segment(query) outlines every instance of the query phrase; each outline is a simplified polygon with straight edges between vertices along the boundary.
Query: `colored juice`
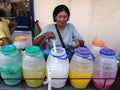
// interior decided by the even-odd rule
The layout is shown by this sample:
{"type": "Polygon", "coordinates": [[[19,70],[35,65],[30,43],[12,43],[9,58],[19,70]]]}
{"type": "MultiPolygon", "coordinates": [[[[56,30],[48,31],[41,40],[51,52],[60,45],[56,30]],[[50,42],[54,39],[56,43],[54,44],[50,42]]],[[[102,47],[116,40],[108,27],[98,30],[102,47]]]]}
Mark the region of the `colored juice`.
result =
{"type": "Polygon", "coordinates": [[[74,79],[70,79],[70,82],[73,87],[80,89],[86,88],[91,79],[92,75],[92,73],[88,74],[90,73],[87,74],[77,73],[71,70],[70,70],[69,74],[69,78],[73,78],[74,79]],[[75,80],[75,78],[76,78],[76,79],[75,80]],[[80,78],[80,79],[79,80],[79,78],[80,78]],[[82,78],[83,78],[83,79],[82,80],[82,78]],[[86,79],[85,80],[85,78],[86,78],[86,79]]]}
{"type": "Polygon", "coordinates": [[[114,72],[104,71],[105,70],[101,71],[98,69],[98,70],[94,72],[94,74],[93,78],[102,78],[104,79],[93,79],[93,83],[95,86],[96,87],[100,89],[105,88],[103,89],[107,89],[110,88],[113,83],[115,80],[116,79],[108,79],[106,78],[113,78],[116,76],[114,74],[116,73],[113,71],[114,72]],[[107,79],[106,81],[105,81],[104,77],[105,78],[107,79]],[[102,72],[102,74],[100,73],[102,72]]]}
{"type": "Polygon", "coordinates": [[[25,80],[26,84],[31,87],[37,87],[41,86],[44,80],[45,76],[45,71],[46,71],[45,67],[43,68],[38,69],[40,68],[36,69],[31,70],[33,69],[28,69],[24,67],[23,66],[24,70],[23,68],[23,74],[24,78],[28,78],[29,80],[25,80]],[[30,79],[31,79],[32,80],[30,80],[30,79]]]}
{"type": "Polygon", "coordinates": [[[2,78],[7,78],[11,80],[4,80],[4,82],[8,85],[15,85],[19,84],[21,80],[18,79],[21,79],[22,77],[22,69],[21,64],[11,64],[13,65],[9,64],[10,65],[7,65],[3,67],[2,66],[1,75],[2,78]],[[15,79],[16,79],[18,80],[14,80],[15,79]]]}
{"type": "Polygon", "coordinates": [[[106,83],[105,82],[105,80],[101,80],[97,81],[98,80],[93,80],[93,84],[96,85],[94,86],[100,89],[103,89],[101,88],[106,89],[107,89],[111,87],[111,85],[112,84],[108,83],[107,82],[111,81],[109,80],[108,79],[106,83]],[[105,85],[104,87],[104,82],[105,84],[105,85]]]}

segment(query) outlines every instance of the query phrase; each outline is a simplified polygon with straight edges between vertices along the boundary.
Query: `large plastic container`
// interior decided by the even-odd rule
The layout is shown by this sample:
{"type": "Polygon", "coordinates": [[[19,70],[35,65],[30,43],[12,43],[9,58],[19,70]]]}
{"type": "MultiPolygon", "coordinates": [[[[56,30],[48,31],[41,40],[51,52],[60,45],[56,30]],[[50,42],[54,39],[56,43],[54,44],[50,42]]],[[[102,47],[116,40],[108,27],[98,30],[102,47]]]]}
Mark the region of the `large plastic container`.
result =
{"type": "Polygon", "coordinates": [[[66,52],[64,48],[60,47],[56,47],[56,52],[52,47],[50,54],[48,56],[47,61],[47,65],[46,63],[47,69],[46,67],[47,71],[47,77],[48,75],[48,71],[50,67],[51,71],[50,73],[51,73],[50,77],[51,75],[51,78],[55,78],[51,80],[51,87],[55,88],[59,88],[63,87],[66,83],[67,77],[68,79],[69,68],[69,64],[68,55],[67,57],[66,52]]]}
{"type": "Polygon", "coordinates": [[[3,81],[6,83],[4,84],[11,85],[15,85],[19,84],[21,80],[20,80],[22,77],[22,60],[21,51],[17,49],[14,45],[10,44],[6,45],[5,45],[1,47],[0,56],[0,64],[1,72],[1,76],[3,79],[7,79],[3,81]],[[8,79],[10,80],[7,80],[8,79]]]}
{"type": "Polygon", "coordinates": [[[43,53],[38,46],[28,46],[25,50],[25,52],[23,56],[22,68],[23,70],[23,76],[25,79],[26,84],[30,87],[37,87],[41,86],[44,80],[45,76],[45,71],[46,71],[44,55],[43,53]],[[28,79],[30,80],[27,80],[28,79]]]}
{"type": "Polygon", "coordinates": [[[115,51],[111,50],[113,49],[106,48],[102,48],[104,49],[101,49],[99,54],[96,58],[94,64],[94,69],[93,78],[93,83],[97,88],[102,89],[106,89],[110,88],[113,83],[115,80],[114,78],[116,77],[117,69],[118,69],[117,66],[117,62],[116,58],[115,51]],[[102,78],[100,79],[94,79],[95,78],[102,78]],[[113,78],[114,79],[109,79],[109,78],[113,78]],[[106,78],[106,82],[105,80],[106,78]],[[105,87],[104,85],[105,83],[105,87]]]}
{"type": "Polygon", "coordinates": [[[70,62],[70,69],[69,74],[70,82],[72,86],[78,89],[82,89],[86,88],[91,79],[93,72],[93,62],[94,58],[89,49],[84,47],[80,47],[75,50],[75,54],[73,56],[70,62]]]}
{"type": "Polygon", "coordinates": [[[95,39],[92,41],[92,45],[90,49],[92,53],[93,53],[95,57],[99,54],[100,49],[108,47],[106,46],[104,41],[100,39],[95,39]]]}

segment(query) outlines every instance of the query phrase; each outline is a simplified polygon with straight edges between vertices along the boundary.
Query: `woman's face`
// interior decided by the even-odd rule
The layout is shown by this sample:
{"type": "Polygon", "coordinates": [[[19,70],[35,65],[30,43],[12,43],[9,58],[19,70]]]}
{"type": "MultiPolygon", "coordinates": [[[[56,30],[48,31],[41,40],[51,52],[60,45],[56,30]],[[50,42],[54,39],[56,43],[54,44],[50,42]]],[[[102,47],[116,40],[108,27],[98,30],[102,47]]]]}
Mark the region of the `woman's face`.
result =
{"type": "Polygon", "coordinates": [[[58,13],[55,19],[56,19],[56,22],[58,26],[65,26],[67,22],[69,17],[68,18],[68,14],[64,11],[60,11],[62,12],[58,13]]]}

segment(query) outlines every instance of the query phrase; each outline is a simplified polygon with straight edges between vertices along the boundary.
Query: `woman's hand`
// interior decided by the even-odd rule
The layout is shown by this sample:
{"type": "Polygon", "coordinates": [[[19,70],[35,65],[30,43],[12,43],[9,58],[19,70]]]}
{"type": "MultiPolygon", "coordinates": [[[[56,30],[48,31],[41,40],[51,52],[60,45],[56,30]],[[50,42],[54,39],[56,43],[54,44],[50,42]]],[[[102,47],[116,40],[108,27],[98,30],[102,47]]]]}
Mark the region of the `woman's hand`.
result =
{"type": "Polygon", "coordinates": [[[38,45],[42,42],[44,38],[48,39],[53,38],[51,39],[55,39],[55,34],[52,32],[47,32],[38,37],[34,40],[33,45],[38,45]]]}
{"type": "Polygon", "coordinates": [[[10,28],[10,32],[11,34],[15,31],[17,27],[17,23],[14,21],[10,21],[9,28],[10,28]]]}
{"type": "Polygon", "coordinates": [[[8,37],[4,37],[0,39],[1,40],[3,41],[0,43],[0,47],[1,46],[8,44],[12,44],[12,42],[8,37]]]}
{"type": "Polygon", "coordinates": [[[84,46],[84,42],[85,41],[76,39],[72,41],[72,46],[73,48],[77,48],[81,46],[84,46]]]}
{"type": "Polygon", "coordinates": [[[55,34],[52,32],[46,32],[44,35],[45,38],[50,39],[50,38],[55,39],[55,34]]]}
{"type": "Polygon", "coordinates": [[[79,41],[76,39],[72,41],[72,47],[75,48],[79,47],[79,41]]]}

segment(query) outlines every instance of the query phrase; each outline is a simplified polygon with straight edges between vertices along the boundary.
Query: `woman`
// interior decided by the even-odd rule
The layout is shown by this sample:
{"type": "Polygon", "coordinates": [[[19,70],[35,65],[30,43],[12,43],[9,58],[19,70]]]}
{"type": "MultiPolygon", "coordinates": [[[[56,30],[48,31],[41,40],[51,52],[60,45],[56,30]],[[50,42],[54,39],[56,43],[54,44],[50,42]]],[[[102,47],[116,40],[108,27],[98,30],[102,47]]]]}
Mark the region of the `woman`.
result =
{"type": "Polygon", "coordinates": [[[6,16],[6,14],[4,10],[2,9],[0,9],[0,46],[6,45],[7,44],[11,44],[12,43],[11,36],[12,32],[13,33],[16,28],[17,25],[16,22],[8,20],[9,19],[2,18],[6,16]]]}
{"type": "Polygon", "coordinates": [[[69,23],[67,23],[69,19],[70,15],[70,12],[67,6],[63,5],[59,5],[54,9],[53,14],[53,19],[55,23],[56,24],[51,24],[47,25],[39,35],[35,37],[34,43],[32,44],[37,45],[39,45],[45,38],[48,39],[47,46],[47,47],[45,48],[50,49],[53,47],[52,43],[52,39],[55,39],[56,46],[62,46],[67,49],[68,47],[72,45],[72,47],[75,48],[81,46],[85,45],[84,44],[84,40],[81,36],[76,29],[73,24],[69,23]],[[62,43],[58,33],[59,32],[60,32],[60,34],[63,40],[63,45],[62,43]],[[72,44],[73,40],[77,43],[73,45],[72,44]],[[58,32],[57,31],[58,29],[58,32]]]}

